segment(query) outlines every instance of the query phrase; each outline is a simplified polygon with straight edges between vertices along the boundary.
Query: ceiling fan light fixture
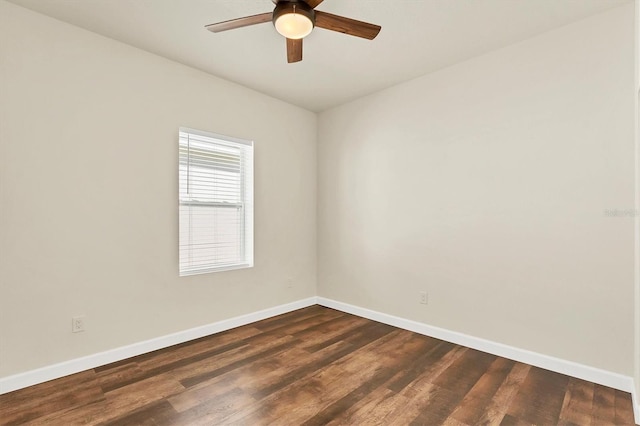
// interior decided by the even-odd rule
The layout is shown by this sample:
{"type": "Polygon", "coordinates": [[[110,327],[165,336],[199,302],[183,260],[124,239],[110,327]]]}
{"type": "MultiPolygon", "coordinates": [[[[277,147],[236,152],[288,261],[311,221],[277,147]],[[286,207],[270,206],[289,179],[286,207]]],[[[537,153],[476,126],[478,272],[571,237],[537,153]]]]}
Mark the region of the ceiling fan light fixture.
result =
{"type": "Polygon", "coordinates": [[[308,35],[313,30],[313,25],[307,17],[296,13],[288,13],[290,14],[285,14],[278,18],[274,24],[277,31],[286,38],[295,39],[301,39],[308,35]]]}
{"type": "Polygon", "coordinates": [[[310,34],[314,27],[315,23],[315,14],[313,10],[303,2],[290,1],[292,2],[279,2],[276,7],[273,13],[273,23],[278,33],[289,39],[301,39],[310,34]]]}

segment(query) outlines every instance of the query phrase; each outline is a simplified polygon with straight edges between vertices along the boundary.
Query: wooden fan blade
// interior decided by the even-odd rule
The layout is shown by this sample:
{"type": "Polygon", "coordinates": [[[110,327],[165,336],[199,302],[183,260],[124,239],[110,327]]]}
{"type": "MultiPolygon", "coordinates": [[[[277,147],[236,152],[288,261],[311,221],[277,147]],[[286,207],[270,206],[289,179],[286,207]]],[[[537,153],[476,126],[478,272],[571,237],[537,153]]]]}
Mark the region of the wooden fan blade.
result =
{"type": "Polygon", "coordinates": [[[288,63],[298,62],[302,60],[303,39],[291,39],[287,38],[287,59],[288,63]]]}
{"type": "Polygon", "coordinates": [[[241,18],[226,21],[207,25],[205,27],[206,29],[215,33],[248,26],[264,23],[272,21],[272,12],[265,13],[241,18]]]}
{"type": "Polygon", "coordinates": [[[323,2],[323,0],[304,0],[312,9],[317,7],[317,6],[323,2]]]}
{"type": "Polygon", "coordinates": [[[377,36],[381,29],[380,26],[328,13],[320,11],[315,11],[315,26],[329,30],[338,32],[367,39],[372,40],[377,36]]]}

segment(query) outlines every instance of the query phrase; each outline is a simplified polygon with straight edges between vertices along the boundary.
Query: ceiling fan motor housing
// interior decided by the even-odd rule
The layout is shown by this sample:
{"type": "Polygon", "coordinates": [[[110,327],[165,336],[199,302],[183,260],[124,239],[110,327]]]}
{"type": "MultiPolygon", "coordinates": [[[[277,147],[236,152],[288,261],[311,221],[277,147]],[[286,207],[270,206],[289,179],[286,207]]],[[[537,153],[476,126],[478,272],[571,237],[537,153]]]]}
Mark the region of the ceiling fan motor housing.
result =
{"type": "Polygon", "coordinates": [[[309,6],[305,1],[299,0],[280,0],[276,5],[273,12],[272,19],[273,24],[275,25],[277,20],[282,16],[288,14],[296,13],[304,16],[310,20],[314,28],[315,26],[315,13],[314,9],[309,6]]]}

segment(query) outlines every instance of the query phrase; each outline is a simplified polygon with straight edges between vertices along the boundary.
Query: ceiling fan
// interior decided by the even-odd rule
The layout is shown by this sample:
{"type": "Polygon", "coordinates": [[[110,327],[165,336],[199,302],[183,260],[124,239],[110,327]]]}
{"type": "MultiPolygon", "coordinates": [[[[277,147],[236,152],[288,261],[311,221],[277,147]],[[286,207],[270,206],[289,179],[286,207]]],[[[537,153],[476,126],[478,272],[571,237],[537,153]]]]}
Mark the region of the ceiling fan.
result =
{"type": "Polygon", "coordinates": [[[207,25],[205,28],[215,33],[248,26],[264,23],[271,21],[278,32],[287,39],[287,59],[288,63],[298,62],[302,60],[302,39],[308,35],[316,27],[338,32],[371,40],[375,38],[381,30],[380,26],[316,10],[314,9],[324,0],[272,0],[275,5],[273,12],[264,13],[207,25]]]}

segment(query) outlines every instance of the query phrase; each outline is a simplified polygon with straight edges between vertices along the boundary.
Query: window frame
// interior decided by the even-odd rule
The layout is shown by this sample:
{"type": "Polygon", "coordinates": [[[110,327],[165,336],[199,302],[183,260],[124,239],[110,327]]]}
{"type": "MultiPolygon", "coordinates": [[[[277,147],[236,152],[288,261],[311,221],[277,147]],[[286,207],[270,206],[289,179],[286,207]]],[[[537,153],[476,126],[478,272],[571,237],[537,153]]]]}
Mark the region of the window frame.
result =
{"type": "MultiPolygon", "coordinates": [[[[178,268],[180,277],[249,268],[254,266],[254,174],[254,142],[246,140],[210,132],[203,131],[180,126],[178,136],[178,268]],[[228,202],[205,201],[183,198],[184,194],[182,187],[183,180],[182,173],[183,154],[181,152],[183,145],[183,137],[189,138],[189,136],[197,137],[199,142],[215,144],[239,149],[240,169],[240,181],[239,202],[232,203],[228,202]],[[194,245],[190,227],[189,236],[184,236],[182,230],[182,207],[197,207],[197,206],[217,208],[234,208],[242,210],[242,219],[238,224],[240,228],[238,233],[241,258],[239,262],[217,266],[213,263],[208,266],[187,268],[181,262],[183,250],[191,250],[194,245]],[[190,242],[187,246],[182,244],[185,238],[190,242]]],[[[190,183],[189,176],[187,171],[186,181],[190,183]]],[[[187,214],[193,214],[193,210],[189,210],[187,214]]]]}

